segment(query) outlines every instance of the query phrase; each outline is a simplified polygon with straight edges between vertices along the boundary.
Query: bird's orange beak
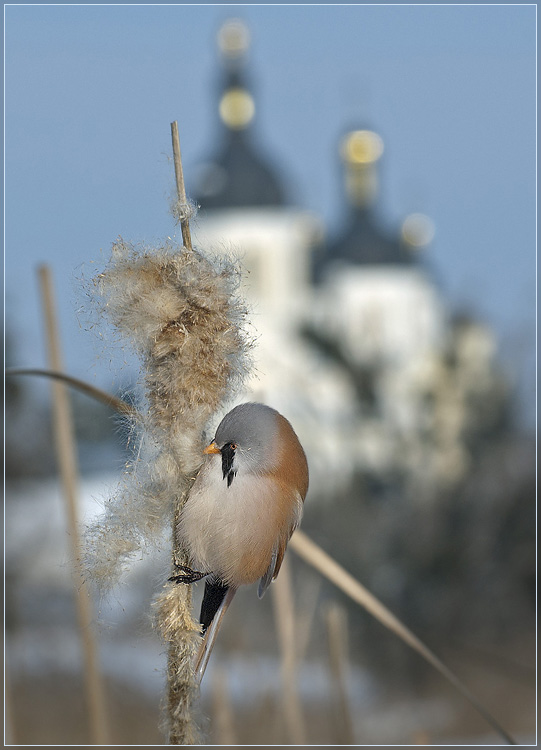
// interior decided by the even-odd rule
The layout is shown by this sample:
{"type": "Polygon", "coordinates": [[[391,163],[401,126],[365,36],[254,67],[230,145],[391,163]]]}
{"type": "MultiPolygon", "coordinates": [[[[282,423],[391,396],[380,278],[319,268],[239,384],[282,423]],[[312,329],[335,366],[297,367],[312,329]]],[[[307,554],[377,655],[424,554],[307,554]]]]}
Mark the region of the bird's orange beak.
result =
{"type": "Polygon", "coordinates": [[[214,440],[213,442],[204,449],[203,453],[206,454],[217,454],[221,452],[214,440]]]}

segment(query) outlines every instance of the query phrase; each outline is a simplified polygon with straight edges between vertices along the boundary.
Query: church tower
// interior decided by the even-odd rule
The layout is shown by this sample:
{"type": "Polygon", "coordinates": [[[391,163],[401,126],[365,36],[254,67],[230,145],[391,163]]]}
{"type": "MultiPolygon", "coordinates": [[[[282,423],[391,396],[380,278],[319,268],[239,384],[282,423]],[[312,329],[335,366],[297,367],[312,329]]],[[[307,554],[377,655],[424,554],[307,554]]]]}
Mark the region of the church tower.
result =
{"type": "Polygon", "coordinates": [[[222,67],[222,81],[219,93],[217,147],[209,162],[199,170],[199,178],[196,182],[195,198],[200,208],[193,230],[197,241],[226,252],[230,249],[240,257],[244,273],[243,293],[252,307],[254,321],[262,342],[260,354],[265,359],[265,342],[273,339],[277,330],[286,335],[298,327],[306,307],[311,285],[310,274],[312,246],[321,233],[321,224],[315,216],[294,206],[288,201],[287,192],[274,165],[258,146],[256,128],[257,111],[256,100],[249,84],[246,64],[250,40],[248,30],[242,21],[234,18],[223,25],[218,32],[218,45],[222,67]]]}
{"type": "Polygon", "coordinates": [[[417,376],[417,370],[441,345],[445,329],[445,317],[439,293],[421,258],[422,237],[416,229],[422,219],[411,217],[404,223],[402,233],[393,233],[381,226],[377,213],[379,192],[379,163],[384,151],[383,139],[371,129],[358,129],[346,132],[340,143],[345,199],[347,207],[343,228],[314,259],[313,273],[319,303],[314,306],[312,327],[322,340],[332,341],[338,355],[355,369],[362,383],[360,398],[366,397],[365,410],[372,413],[377,409],[382,419],[405,431],[412,429],[417,418],[414,402],[407,394],[417,376]]]}
{"type": "Polygon", "coordinates": [[[211,159],[200,171],[195,197],[203,211],[225,209],[284,206],[286,202],[286,192],[276,172],[255,144],[254,121],[256,117],[256,106],[246,70],[250,43],[249,31],[241,21],[235,19],[227,22],[219,29],[217,39],[222,68],[222,72],[218,98],[218,146],[211,159]]]}

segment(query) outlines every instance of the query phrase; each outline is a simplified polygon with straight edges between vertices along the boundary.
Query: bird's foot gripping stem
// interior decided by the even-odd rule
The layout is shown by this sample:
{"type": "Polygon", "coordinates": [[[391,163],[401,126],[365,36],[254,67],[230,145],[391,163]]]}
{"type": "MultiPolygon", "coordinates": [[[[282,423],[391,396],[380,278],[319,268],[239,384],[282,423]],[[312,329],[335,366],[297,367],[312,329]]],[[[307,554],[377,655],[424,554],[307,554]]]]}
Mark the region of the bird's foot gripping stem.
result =
{"type": "Polygon", "coordinates": [[[175,568],[181,572],[168,578],[168,581],[178,583],[190,584],[198,581],[207,576],[208,573],[196,571],[187,566],[175,563],[175,568]]]}

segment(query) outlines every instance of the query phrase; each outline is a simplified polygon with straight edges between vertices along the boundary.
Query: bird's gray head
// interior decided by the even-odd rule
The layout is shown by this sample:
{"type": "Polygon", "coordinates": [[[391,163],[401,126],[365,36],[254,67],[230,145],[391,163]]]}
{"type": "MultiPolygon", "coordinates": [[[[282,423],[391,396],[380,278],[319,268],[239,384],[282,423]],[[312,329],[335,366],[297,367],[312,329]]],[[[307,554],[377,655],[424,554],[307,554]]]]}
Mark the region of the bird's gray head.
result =
{"type": "Polygon", "coordinates": [[[234,408],[226,415],[217,428],[214,442],[221,453],[224,475],[231,482],[235,473],[239,470],[254,473],[264,472],[273,468],[277,459],[276,452],[279,425],[278,420],[279,415],[277,411],[265,405],[258,403],[245,403],[234,408]]]}

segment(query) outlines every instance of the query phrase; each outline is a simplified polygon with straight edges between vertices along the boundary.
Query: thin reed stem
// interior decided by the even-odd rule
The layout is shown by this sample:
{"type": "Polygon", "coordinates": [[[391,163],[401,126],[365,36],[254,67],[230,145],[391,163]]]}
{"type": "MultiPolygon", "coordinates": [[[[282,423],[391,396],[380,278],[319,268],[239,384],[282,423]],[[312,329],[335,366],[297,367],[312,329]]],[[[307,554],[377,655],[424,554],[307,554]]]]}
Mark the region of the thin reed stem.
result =
{"type": "MultiPolygon", "coordinates": [[[[77,501],[78,472],[70,406],[65,386],[59,382],[54,382],[52,386],[53,392],[53,413],[55,437],[60,473],[65,497],[72,562],[75,594],[79,629],[84,659],[84,676],[92,739],[94,744],[102,745],[109,744],[109,736],[104,691],[98,663],[97,651],[93,627],[93,617],[90,596],[84,581],[81,560],[81,547],[79,531],[77,501]]],[[[55,371],[63,370],[51,272],[47,266],[42,266],[38,269],[46,329],[49,364],[55,371]]]]}
{"type": "Polygon", "coordinates": [[[296,646],[296,622],[290,570],[288,558],[286,553],[278,576],[274,582],[272,588],[276,627],[279,639],[282,663],[282,705],[287,735],[287,744],[306,745],[306,731],[298,687],[298,662],[296,646]]]}
{"type": "Polygon", "coordinates": [[[332,689],[332,697],[331,702],[334,706],[335,714],[336,734],[335,739],[337,745],[354,745],[354,731],[348,693],[348,649],[347,616],[345,609],[334,603],[328,607],[325,618],[327,631],[329,654],[329,661],[332,689]]]}
{"type": "MultiPolygon", "coordinates": [[[[187,206],[187,199],[183,174],[180,145],[178,126],[178,122],[174,121],[171,125],[172,142],[176,182],[178,199],[180,206],[187,206]]],[[[184,247],[188,250],[192,250],[191,236],[188,217],[187,213],[181,220],[181,230],[184,247]]]]}
{"type": "Polygon", "coordinates": [[[108,406],[115,411],[126,416],[136,417],[137,413],[136,409],[122,399],[115,396],[86,382],[62,372],[51,370],[32,368],[9,368],[4,372],[8,376],[41,376],[61,381],[87,395],[108,406]]]}
{"type": "Polygon", "coordinates": [[[304,596],[299,601],[296,630],[296,639],[298,660],[300,664],[304,660],[310,640],[319,602],[319,596],[321,589],[321,577],[315,578],[311,581],[305,582],[303,586],[303,592],[304,596]]]}
{"type": "Polygon", "coordinates": [[[227,675],[226,671],[218,666],[213,671],[211,684],[212,690],[212,698],[213,714],[216,731],[217,744],[235,746],[238,744],[235,731],[234,718],[227,675]]]}
{"type": "Polygon", "coordinates": [[[515,745],[515,741],[450,669],[416,636],[372,594],[330,556],[301,531],[297,530],[290,540],[290,546],[296,553],[344,592],[352,599],[362,606],[385,626],[416,651],[449,681],[476,709],[485,719],[495,731],[503,737],[508,744],[515,745]]]}

